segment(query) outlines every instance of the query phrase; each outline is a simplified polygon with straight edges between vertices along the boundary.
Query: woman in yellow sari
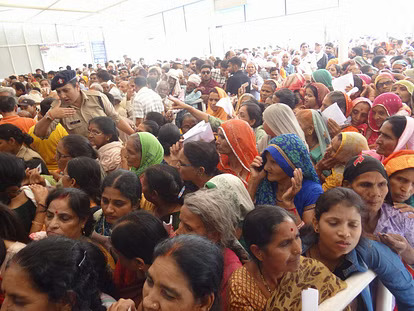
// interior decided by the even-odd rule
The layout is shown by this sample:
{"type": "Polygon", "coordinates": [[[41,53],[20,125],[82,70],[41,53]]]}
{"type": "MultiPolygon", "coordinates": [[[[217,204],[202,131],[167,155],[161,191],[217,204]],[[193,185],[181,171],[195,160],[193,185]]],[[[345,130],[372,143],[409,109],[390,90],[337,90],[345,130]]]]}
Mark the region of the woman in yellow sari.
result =
{"type": "Polygon", "coordinates": [[[302,310],[301,301],[301,291],[311,287],[319,290],[319,302],[322,302],[345,288],[347,284],[330,272],[328,268],[318,261],[301,256],[301,242],[297,228],[291,214],[285,209],[274,206],[259,206],[254,210],[248,213],[244,221],[243,232],[248,249],[253,261],[249,262],[242,267],[233,272],[228,284],[228,311],[283,310],[298,311],[302,310]]]}
{"type": "Polygon", "coordinates": [[[324,191],[337,187],[342,186],[344,168],[349,159],[365,150],[369,150],[368,144],[366,139],[362,134],[354,132],[342,132],[334,137],[326,150],[326,152],[322,160],[318,162],[315,168],[321,181],[323,182],[322,187],[324,191]],[[329,175],[325,172],[330,170],[332,171],[329,175]]]}
{"type": "Polygon", "coordinates": [[[218,87],[214,87],[210,92],[208,99],[208,109],[207,107],[206,113],[213,117],[217,118],[225,122],[228,118],[228,116],[224,109],[221,107],[216,106],[217,103],[223,98],[224,98],[228,97],[225,91],[218,87]]]}

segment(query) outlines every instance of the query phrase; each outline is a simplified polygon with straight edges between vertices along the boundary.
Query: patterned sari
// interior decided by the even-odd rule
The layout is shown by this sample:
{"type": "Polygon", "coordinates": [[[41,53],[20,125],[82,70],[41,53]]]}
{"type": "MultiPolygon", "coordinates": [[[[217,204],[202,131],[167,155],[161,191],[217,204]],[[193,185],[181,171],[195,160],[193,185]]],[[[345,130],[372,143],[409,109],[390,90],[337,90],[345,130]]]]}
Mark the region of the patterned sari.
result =
{"type": "Polygon", "coordinates": [[[272,292],[269,299],[262,293],[256,279],[250,274],[244,266],[235,271],[229,281],[228,294],[228,311],[254,311],[258,310],[281,311],[298,311],[302,310],[301,301],[301,291],[308,288],[316,288],[319,292],[319,301],[320,303],[346,288],[346,283],[331,273],[327,267],[318,261],[310,258],[301,257],[299,269],[294,272],[288,272],[284,274],[280,281],[276,290],[272,292]]]}

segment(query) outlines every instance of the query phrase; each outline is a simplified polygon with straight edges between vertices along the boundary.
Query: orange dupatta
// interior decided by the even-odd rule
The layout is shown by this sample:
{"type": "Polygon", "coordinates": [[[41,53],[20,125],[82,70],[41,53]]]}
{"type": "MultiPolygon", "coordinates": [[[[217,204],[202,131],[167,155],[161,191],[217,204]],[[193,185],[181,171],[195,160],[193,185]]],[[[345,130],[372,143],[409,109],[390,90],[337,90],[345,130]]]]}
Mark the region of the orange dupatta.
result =
{"type": "MultiPolygon", "coordinates": [[[[224,109],[220,107],[216,107],[219,108],[215,111],[212,110],[210,106],[209,105],[206,112],[207,114],[220,119],[220,120],[225,121],[228,119],[228,116],[224,109]]],[[[222,88],[216,87],[215,87],[220,99],[227,97],[228,97],[226,93],[222,88]]]]}
{"type": "Polygon", "coordinates": [[[219,128],[222,130],[224,137],[243,168],[248,174],[245,180],[231,169],[228,156],[224,154],[220,154],[220,162],[218,165],[218,169],[224,172],[232,174],[239,177],[246,186],[250,175],[250,170],[249,168],[255,157],[259,155],[257,150],[254,132],[248,123],[242,120],[237,119],[233,119],[223,123],[219,128]]]}

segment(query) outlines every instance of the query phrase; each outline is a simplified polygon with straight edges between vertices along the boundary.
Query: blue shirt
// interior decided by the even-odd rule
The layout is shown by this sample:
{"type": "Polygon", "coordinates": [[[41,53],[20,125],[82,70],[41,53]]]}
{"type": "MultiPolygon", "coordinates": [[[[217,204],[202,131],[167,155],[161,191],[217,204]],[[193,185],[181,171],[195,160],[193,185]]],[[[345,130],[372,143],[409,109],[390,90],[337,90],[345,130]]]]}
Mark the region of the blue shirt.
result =
{"type": "MultiPolygon", "coordinates": [[[[407,270],[398,255],[394,253],[391,249],[381,243],[364,238],[361,238],[360,242],[350,253],[346,254],[343,262],[333,273],[343,280],[347,279],[351,275],[356,272],[366,272],[369,268],[376,273],[379,279],[390,292],[395,296],[397,305],[399,311],[403,311],[414,310],[414,282],[411,275],[407,270]]],[[[368,286],[359,294],[363,302],[363,306],[358,305],[358,310],[363,310],[374,311],[370,287],[368,286]]],[[[314,244],[303,242],[303,255],[314,244]]]]}

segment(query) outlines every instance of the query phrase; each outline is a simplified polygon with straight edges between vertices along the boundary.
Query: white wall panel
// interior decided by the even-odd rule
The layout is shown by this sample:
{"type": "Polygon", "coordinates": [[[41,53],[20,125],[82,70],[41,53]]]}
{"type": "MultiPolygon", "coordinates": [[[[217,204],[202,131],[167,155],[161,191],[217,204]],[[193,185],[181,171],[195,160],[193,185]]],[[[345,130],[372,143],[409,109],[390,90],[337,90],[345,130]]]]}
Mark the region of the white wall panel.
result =
{"type": "Polygon", "coordinates": [[[7,38],[8,44],[11,45],[21,44],[25,44],[23,33],[22,25],[20,24],[13,24],[9,23],[11,24],[4,24],[4,28],[7,38]]]}
{"type": "Polygon", "coordinates": [[[0,79],[3,79],[8,76],[14,73],[10,56],[9,51],[7,47],[0,47],[0,79]]]}
{"type": "Polygon", "coordinates": [[[32,71],[33,73],[37,68],[44,69],[43,63],[38,45],[31,45],[33,46],[28,46],[28,48],[32,65],[32,71]]]}
{"type": "Polygon", "coordinates": [[[12,55],[13,61],[15,68],[15,73],[18,74],[26,74],[30,72],[31,72],[31,68],[30,63],[28,57],[27,51],[25,46],[18,46],[14,47],[10,47],[10,50],[12,55]]]}

